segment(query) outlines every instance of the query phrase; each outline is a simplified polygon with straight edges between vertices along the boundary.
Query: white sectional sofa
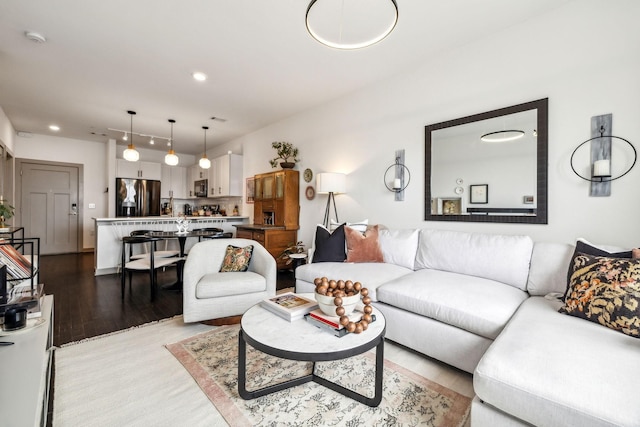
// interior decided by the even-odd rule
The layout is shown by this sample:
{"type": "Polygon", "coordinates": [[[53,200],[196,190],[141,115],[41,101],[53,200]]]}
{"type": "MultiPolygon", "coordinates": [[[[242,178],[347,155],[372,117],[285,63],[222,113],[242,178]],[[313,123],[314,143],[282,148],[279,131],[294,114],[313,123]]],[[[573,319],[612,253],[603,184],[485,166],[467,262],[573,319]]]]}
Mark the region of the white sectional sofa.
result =
{"type": "Polygon", "coordinates": [[[535,243],[527,236],[507,236],[423,229],[419,230],[380,230],[380,240],[385,263],[365,263],[313,262],[296,268],[296,292],[313,292],[313,278],[322,277],[359,281],[370,290],[374,306],[384,314],[387,321],[387,338],[473,374],[476,396],[472,405],[471,426],[533,425],[544,426],[640,426],[640,408],[637,390],[640,382],[640,340],[585,320],[558,313],[561,303],[549,294],[565,292],[567,272],[575,248],[571,244],[535,243]]]}

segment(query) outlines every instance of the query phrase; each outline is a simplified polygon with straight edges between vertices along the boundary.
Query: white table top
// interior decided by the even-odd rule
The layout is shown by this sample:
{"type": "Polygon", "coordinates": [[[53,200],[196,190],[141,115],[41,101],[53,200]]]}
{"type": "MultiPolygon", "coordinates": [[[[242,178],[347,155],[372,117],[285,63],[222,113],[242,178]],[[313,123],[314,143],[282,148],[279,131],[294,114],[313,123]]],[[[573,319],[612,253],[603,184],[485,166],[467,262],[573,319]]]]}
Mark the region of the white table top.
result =
{"type": "MultiPolygon", "coordinates": [[[[370,324],[367,330],[359,334],[352,333],[341,337],[336,337],[329,332],[317,327],[303,319],[290,322],[263,308],[258,304],[245,312],[241,321],[241,327],[245,334],[252,339],[266,346],[291,353],[322,354],[345,351],[369,344],[384,333],[386,324],[384,316],[375,307],[373,313],[376,317],[376,321],[370,324]]],[[[313,294],[299,294],[305,297],[313,299],[313,294]]]]}

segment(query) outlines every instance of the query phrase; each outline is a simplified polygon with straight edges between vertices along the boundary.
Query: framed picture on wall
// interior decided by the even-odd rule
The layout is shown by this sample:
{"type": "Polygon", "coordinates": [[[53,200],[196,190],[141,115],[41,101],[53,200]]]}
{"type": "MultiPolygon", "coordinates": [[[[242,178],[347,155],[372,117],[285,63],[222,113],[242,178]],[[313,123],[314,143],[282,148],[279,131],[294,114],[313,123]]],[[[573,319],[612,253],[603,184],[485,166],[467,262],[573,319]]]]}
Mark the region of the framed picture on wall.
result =
{"type": "Polygon", "coordinates": [[[480,185],[470,185],[470,204],[488,204],[488,184],[482,184],[480,185]]]}
{"type": "Polygon", "coordinates": [[[246,178],[246,203],[254,203],[255,199],[255,181],[254,177],[248,177],[250,178],[246,178]]]}

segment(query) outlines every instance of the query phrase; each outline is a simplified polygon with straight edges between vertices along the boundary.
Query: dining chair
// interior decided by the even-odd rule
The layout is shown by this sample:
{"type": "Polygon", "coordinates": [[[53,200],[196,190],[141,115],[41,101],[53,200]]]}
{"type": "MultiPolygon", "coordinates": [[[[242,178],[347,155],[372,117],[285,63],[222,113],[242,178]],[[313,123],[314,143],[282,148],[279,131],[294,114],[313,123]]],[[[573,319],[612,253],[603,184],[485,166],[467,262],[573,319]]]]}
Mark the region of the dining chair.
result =
{"type": "Polygon", "coordinates": [[[155,257],[157,241],[162,240],[161,238],[139,235],[135,236],[126,236],[122,238],[121,284],[121,296],[124,300],[124,295],[126,283],[126,276],[128,273],[129,279],[130,293],[132,285],[132,273],[135,271],[141,272],[142,271],[150,273],[149,274],[151,301],[155,300],[157,276],[157,269],[175,264],[182,259],[178,257],[160,258],[155,257]],[[131,258],[131,254],[135,246],[147,246],[150,248],[147,256],[140,258],[131,258]]]}
{"type": "MultiPolygon", "coordinates": [[[[168,240],[164,240],[164,250],[154,250],[154,258],[166,258],[175,257],[179,256],[179,250],[168,250],[168,240]]],[[[132,254],[130,252],[131,259],[135,259],[144,258],[149,256],[149,249],[148,245],[143,245],[140,253],[132,254]]],[[[144,236],[150,233],[153,230],[135,230],[130,233],[130,236],[144,236]]]]}
{"type": "Polygon", "coordinates": [[[208,227],[210,228],[205,228],[195,229],[192,231],[198,231],[209,232],[213,233],[212,236],[199,236],[199,237],[198,241],[202,241],[203,238],[208,239],[206,238],[211,238],[218,235],[223,233],[224,231],[223,229],[215,227],[208,227]]]}

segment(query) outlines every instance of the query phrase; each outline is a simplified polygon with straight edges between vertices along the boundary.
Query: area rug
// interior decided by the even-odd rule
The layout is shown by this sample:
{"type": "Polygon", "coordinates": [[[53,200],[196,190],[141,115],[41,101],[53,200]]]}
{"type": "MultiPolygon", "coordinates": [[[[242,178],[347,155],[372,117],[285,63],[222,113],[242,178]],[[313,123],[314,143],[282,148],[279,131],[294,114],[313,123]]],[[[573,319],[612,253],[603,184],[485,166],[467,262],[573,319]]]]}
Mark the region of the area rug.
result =
{"type": "Polygon", "coordinates": [[[101,427],[124,426],[130,427],[223,426],[228,424],[179,363],[164,347],[166,343],[180,340],[214,329],[202,324],[185,324],[181,315],[174,318],[65,345],[55,350],[55,370],[53,410],[52,422],[54,427],[82,426],[101,427]]]}
{"type": "MultiPolygon", "coordinates": [[[[248,401],[243,400],[237,393],[237,369],[238,325],[219,328],[166,346],[169,350],[182,364],[229,424],[233,426],[274,426],[278,425],[331,426],[399,425],[412,426],[462,426],[468,417],[470,406],[470,399],[385,359],[383,397],[380,407],[372,408],[312,382],[248,401]]],[[[252,390],[308,374],[311,368],[311,363],[286,360],[267,355],[247,346],[247,389],[252,390]]],[[[316,364],[316,374],[366,395],[373,397],[374,382],[375,352],[371,351],[362,355],[335,362],[324,362],[316,364]]]]}

